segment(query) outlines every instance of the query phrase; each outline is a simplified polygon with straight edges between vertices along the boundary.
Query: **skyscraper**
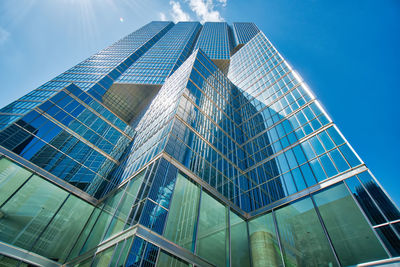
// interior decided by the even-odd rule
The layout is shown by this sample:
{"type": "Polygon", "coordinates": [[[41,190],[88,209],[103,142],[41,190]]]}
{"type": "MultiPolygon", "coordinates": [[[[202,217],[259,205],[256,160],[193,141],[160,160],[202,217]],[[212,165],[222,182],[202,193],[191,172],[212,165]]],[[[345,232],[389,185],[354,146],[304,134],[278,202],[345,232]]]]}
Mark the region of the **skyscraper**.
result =
{"type": "Polygon", "coordinates": [[[400,212],[326,113],[305,83],[279,53],[264,34],[252,23],[207,22],[203,25],[197,22],[151,22],[0,110],[0,266],[11,266],[32,264],[42,266],[143,266],[344,266],[360,264],[398,263],[400,254],[400,212]]]}

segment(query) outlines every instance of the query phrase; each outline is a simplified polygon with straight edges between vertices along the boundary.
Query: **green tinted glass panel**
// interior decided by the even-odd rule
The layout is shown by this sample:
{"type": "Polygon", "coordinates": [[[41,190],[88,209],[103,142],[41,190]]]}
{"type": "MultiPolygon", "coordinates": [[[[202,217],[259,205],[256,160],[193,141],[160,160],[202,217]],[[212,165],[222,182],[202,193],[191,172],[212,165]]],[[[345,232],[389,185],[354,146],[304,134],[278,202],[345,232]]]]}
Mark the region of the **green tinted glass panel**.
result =
{"type": "Polygon", "coordinates": [[[230,212],[230,231],[231,253],[231,267],[243,267],[250,266],[249,251],[249,243],[246,222],[233,212],[230,212]]]}
{"type": "Polygon", "coordinates": [[[0,240],[20,247],[26,249],[30,249],[34,242],[52,218],[57,210],[66,198],[68,194],[63,190],[37,176],[32,176],[32,178],[10,199],[1,208],[2,216],[0,219],[0,240]]]}
{"type": "Polygon", "coordinates": [[[9,160],[5,158],[1,158],[0,161],[0,206],[29,178],[32,173],[15,164],[9,160]]]}
{"type": "Polygon", "coordinates": [[[281,254],[272,215],[272,213],[269,213],[249,221],[249,229],[250,243],[252,262],[254,267],[269,266],[283,266],[281,254]]]}
{"type": "Polygon", "coordinates": [[[76,197],[71,195],[59,211],[36,243],[34,247],[33,251],[48,258],[61,262],[66,259],[67,256],[72,247],[82,230],[94,208],[95,207],[76,197]]]}
{"type": "Polygon", "coordinates": [[[119,204],[122,197],[124,193],[124,188],[126,187],[123,187],[112,193],[112,195],[106,198],[104,203],[104,211],[106,211],[110,213],[114,213],[117,208],[118,204],[119,204]]]}
{"type": "Polygon", "coordinates": [[[3,267],[16,267],[14,266],[22,267],[26,267],[29,265],[18,260],[1,255],[0,256],[0,266],[3,267]]]}
{"type": "Polygon", "coordinates": [[[95,208],[95,209],[91,215],[90,218],[82,232],[83,233],[80,233],[79,237],[70,254],[68,258],[69,261],[79,255],[82,248],[89,234],[101,211],[102,206],[98,207],[100,208],[95,208]]]}
{"type": "Polygon", "coordinates": [[[109,224],[112,218],[112,214],[108,213],[108,212],[103,210],[100,215],[98,219],[95,223],[93,228],[80,254],[89,250],[93,248],[99,244],[106,231],[109,224]]]}
{"type": "Polygon", "coordinates": [[[115,265],[119,267],[125,266],[124,265],[124,264],[128,255],[129,251],[130,251],[133,238],[132,236],[125,240],[123,249],[122,249],[118,259],[118,264],[115,265]]]}
{"type": "Polygon", "coordinates": [[[200,190],[199,187],[180,174],[178,174],[167,221],[166,227],[164,232],[164,236],[175,243],[189,250],[194,250],[194,236],[195,226],[197,219],[200,190]]]}
{"type": "Polygon", "coordinates": [[[79,263],[74,265],[74,267],[90,267],[91,265],[92,259],[93,261],[92,257],[90,258],[89,258],[79,263]]]}
{"type": "Polygon", "coordinates": [[[178,258],[163,251],[161,251],[158,258],[156,266],[159,267],[189,267],[189,264],[182,260],[178,258]]]}
{"type": "Polygon", "coordinates": [[[118,207],[115,212],[114,216],[111,222],[107,233],[104,238],[105,239],[123,230],[127,218],[130,210],[139,190],[144,177],[144,172],[143,172],[129,182],[129,184],[126,188],[125,192],[120,201],[118,207]]]}
{"type": "Polygon", "coordinates": [[[200,213],[197,237],[197,245],[196,254],[218,266],[226,266],[228,250],[227,247],[227,208],[219,202],[203,191],[201,198],[200,213]]]}
{"type": "Polygon", "coordinates": [[[96,255],[92,264],[92,266],[108,266],[108,265],[110,262],[115,248],[115,244],[114,246],[110,247],[96,255]]]}
{"type": "Polygon", "coordinates": [[[388,257],[363,215],[351,196],[345,185],[342,183],[314,195],[315,200],[340,261],[345,266],[386,258],[388,257]]]}
{"type": "Polygon", "coordinates": [[[337,264],[333,252],[332,252],[327,238],[325,235],[311,200],[310,198],[306,198],[279,209],[275,213],[284,256],[285,266],[336,266],[337,264]]]}

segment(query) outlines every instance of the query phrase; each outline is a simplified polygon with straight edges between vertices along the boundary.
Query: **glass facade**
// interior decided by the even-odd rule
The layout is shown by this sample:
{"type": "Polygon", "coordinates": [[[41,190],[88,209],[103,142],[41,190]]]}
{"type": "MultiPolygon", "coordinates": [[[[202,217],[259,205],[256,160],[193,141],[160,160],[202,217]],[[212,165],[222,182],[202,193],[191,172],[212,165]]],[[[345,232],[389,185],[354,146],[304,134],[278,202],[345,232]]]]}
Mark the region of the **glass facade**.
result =
{"type": "Polygon", "coordinates": [[[399,264],[400,248],[400,212],[330,118],[302,79],[285,60],[254,23],[196,22],[151,22],[0,110],[0,266],[62,266],[229,266],[350,266],[360,264],[399,264]]]}

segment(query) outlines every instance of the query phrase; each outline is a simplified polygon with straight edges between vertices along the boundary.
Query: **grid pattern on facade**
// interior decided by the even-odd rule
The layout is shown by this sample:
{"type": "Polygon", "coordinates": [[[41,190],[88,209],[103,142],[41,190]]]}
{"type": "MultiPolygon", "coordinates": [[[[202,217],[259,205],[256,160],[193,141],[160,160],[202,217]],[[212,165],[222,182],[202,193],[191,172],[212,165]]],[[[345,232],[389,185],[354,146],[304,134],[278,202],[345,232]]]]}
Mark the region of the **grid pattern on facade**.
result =
{"type": "Polygon", "coordinates": [[[0,139],[0,259],[0,265],[49,264],[75,266],[255,266],[351,266],[371,261],[400,262],[400,211],[355,152],[305,83],[258,28],[253,23],[205,23],[203,27],[199,22],[151,22],[18,100],[2,109],[0,139]],[[29,250],[29,261],[19,255],[25,252],[29,250]]]}
{"type": "Polygon", "coordinates": [[[116,80],[117,83],[150,84],[163,84],[166,78],[184,62],[191,53],[194,45],[195,39],[201,27],[201,24],[197,22],[180,22],[173,26],[152,48],[151,48],[139,59],[128,68],[121,77],[116,80]]]}
{"type": "Polygon", "coordinates": [[[2,129],[34,108],[63,88],[73,83],[97,98],[101,100],[101,97],[116,79],[135,61],[172,27],[173,23],[169,22],[151,22],[108,47],[92,56],[29,93],[20,99],[13,102],[0,110],[0,129],[2,129]]]}
{"type": "Polygon", "coordinates": [[[196,49],[200,48],[206,55],[212,59],[229,59],[230,57],[231,43],[229,37],[229,33],[228,24],[225,22],[206,22],[203,27],[199,36],[195,47],[196,49]]]}

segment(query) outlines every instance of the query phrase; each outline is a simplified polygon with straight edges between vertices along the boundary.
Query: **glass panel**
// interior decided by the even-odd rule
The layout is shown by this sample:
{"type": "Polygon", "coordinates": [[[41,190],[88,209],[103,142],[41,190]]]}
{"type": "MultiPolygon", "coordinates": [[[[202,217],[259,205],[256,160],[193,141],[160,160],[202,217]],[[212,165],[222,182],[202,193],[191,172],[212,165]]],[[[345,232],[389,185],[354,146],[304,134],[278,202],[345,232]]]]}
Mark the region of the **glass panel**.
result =
{"type": "Polygon", "coordinates": [[[377,233],[378,233],[385,245],[392,255],[393,256],[398,257],[396,256],[400,256],[400,240],[390,225],[386,225],[378,228],[376,228],[377,233]]]}
{"type": "Polygon", "coordinates": [[[26,249],[30,249],[36,239],[43,230],[54,215],[54,214],[66,198],[68,194],[63,190],[35,175],[11,198],[5,203],[1,210],[3,216],[0,219],[0,240],[26,249]]]}
{"type": "Polygon", "coordinates": [[[346,266],[380,259],[387,258],[387,255],[374,233],[343,183],[331,187],[314,195],[315,201],[318,207],[323,220],[341,263],[346,266]]]}
{"type": "Polygon", "coordinates": [[[0,266],[3,267],[13,267],[17,266],[20,267],[28,267],[28,264],[21,262],[18,260],[8,257],[1,255],[0,256],[0,266]]]}
{"type": "Polygon", "coordinates": [[[275,227],[273,220],[272,213],[269,213],[249,221],[250,241],[251,254],[253,267],[272,266],[283,266],[281,254],[276,234],[275,227]]]}
{"type": "Polygon", "coordinates": [[[68,260],[70,260],[74,258],[79,255],[81,255],[79,253],[87,238],[100,213],[102,208],[101,206],[97,208],[96,207],[84,229],[80,234],[78,240],[74,246],[69,256],[68,255],[68,260]]]}
{"type": "Polygon", "coordinates": [[[231,267],[243,267],[250,266],[249,253],[249,249],[248,245],[249,243],[246,222],[233,212],[230,212],[230,231],[231,253],[231,267]]]}
{"type": "Polygon", "coordinates": [[[91,266],[92,258],[91,256],[90,258],[86,259],[83,261],[79,263],[74,265],[74,267],[89,267],[91,266]]]}
{"type": "MultiPolygon", "coordinates": [[[[118,260],[118,264],[114,265],[120,267],[124,266],[125,261],[130,250],[132,242],[133,237],[132,236],[127,239],[126,240],[123,248],[120,254],[118,259],[116,259],[114,260],[116,261],[118,260]]],[[[116,257],[115,255],[114,257],[116,257]]]]}
{"type": "Polygon", "coordinates": [[[400,222],[396,223],[392,224],[392,225],[397,232],[400,237],[400,222]]]}
{"type": "Polygon", "coordinates": [[[358,202],[369,219],[371,223],[371,224],[376,225],[381,224],[386,222],[386,220],[382,214],[372,200],[365,189],[364,188],[359,181],[356,176],[351,177],[345,180],[346,183],[350,189],[354,197],[358,202]]]}
{"type": "Polygon", "coordinates": [[[96,246],[100,243],[101,239],[103,236],[112,217],[112,215],[106,211],[103,210],[100,215],[98,219],[95,223],[93,228],[80,254],[87,251],[96,246]]]}
{"type": "Polygon", "coordinates": [[[159,267],[189,267],[189,264],[182,260],[178,258],[163,251],[160,251],[156,266],[159,267]]]}
{"type": "Polygon", "coordinates": [[[228,250],[227,249],[227,208],[216,200],[211,197],[210,195],[203,191],[201,197],[200,214],[198,228],[196,254],[204,258],[217,266],[226,266],[228,250]]]}
{"type": "Polygon", "coordinates": [[[108,265],[110,262],[114,251],[115,245],[111,247],[110,247],[96,255],[92,264],[92,266],[108,266],[108,265]]]}
{"type": "Polygon", "coordinates": [[[14,192],[14,191],[18,189],[29,177],[32,173],[15,164],[9,160],[5,158],[1,158],[0,161],[0,207],[14,192]]]}
{"type": "Polygon", "coordinates": [[[146,242],[142,239],[139,237],[134,237],[133,243],[131,249],[130,249],[128,257],[127,257],[125,266],[140,266],[141,258],[142,255],[144,251],[146,244],[146,242]]]}
{"type": "Polygon", "coordinates": [[[122,230],[126,222],[129,212],[136,197],[144,177],[144,172],[143,172],[130,181],[125,193],[122,198],[116,211],[115,212],[114,217],[104,238],[105,239],[113,235],[122,230]]]}
{"type": "Polygon", "coordinates": [[[125,240],[123,240],[119,242],[115,247],[114,253],[109,264],[109,266],[115,266],[118,261],[120,253],[123,248],[125,244],[125,240]]]}
{"type": "Polygon", "coordinates": [[[335,258],[331,250],[327,237],[326,237],[310,198],[306,198],[279,209],[275,213],[284,256],[285,266],[337,266],[335,258]]]}
{"type": "Polygon", "coordinates": [[[362,173],[357,175],[360,179],[364,185],[367,190],[374,199],[380,208],[389,220],[395,220],[400,219],[400,213],[398,209],[389,198],[386,194],[369,173],[368,171],[362,173]]]}
{"type": "Polygon", "coordinates": [[[63,262],[66,258],[70,250],[88,219],[94,208],[93,206],[76,197],[71,195],[49,225],[36,243],[32,251],[51,259],[57,261],[63,262]]]}
{"type": "Polygon", "coordinates": [[[180,174],[178,174],[167,221],[164,236],[180,246],[193,251],[194,247],[194,232],[197,219],[200,190],[199,187],[180,174]]]}

